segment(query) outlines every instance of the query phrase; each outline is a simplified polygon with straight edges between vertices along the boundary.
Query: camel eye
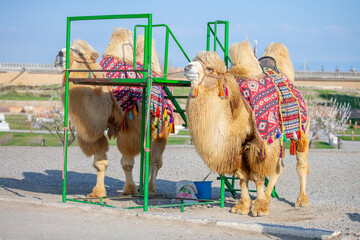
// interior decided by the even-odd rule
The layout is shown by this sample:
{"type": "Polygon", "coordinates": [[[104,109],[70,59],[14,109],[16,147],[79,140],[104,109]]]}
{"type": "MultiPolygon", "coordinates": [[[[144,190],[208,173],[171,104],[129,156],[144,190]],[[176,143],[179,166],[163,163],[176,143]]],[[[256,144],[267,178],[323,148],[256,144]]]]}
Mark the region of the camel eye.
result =
{"type": "Polygon", "coordinates": [[[210,67],[205,68],[209,71],[213,71],[214,69],[210,67]]]}

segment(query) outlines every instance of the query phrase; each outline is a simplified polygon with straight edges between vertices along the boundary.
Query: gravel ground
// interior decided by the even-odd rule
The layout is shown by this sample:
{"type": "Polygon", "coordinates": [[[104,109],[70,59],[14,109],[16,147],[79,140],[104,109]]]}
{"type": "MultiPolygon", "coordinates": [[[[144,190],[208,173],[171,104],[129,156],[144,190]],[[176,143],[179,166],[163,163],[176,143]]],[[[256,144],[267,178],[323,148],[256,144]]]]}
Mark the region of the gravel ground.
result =
{"type": "MultiPolygon", "coordinates": [[[[327,150],[317,150],[311,149],[309,154],[310,172],[308,178],[307,191],[310,201],[310,206],[306,208],[293,208],[299,192],[299,181],[296,170],[296,159],[287,153],[284,160],[285,169],[276,186],[280,199],[273,199],[270,205],[272,213],[268,216],[259,218],[236,215],[229,212],[240,196],[234,198],[227,192],[225,208],[221,208],[217,205],[206,205],[186,207],[184,213],[180,213],[180,208],[150,208],[149,213],[176,214],[182,216],[204,218],[202,219],[261,223],[324,229],[342,232],[341,239],[358,239],[360,235],[360,183],[359,178],[360,166],[359,162],[360,154],[360,148],[355,149],[327,150]]],[[[0,205],[12,200],[47,203],[57,203],[61,201],[62,186],[61,182],[62,174],[62,148],[56,147],[0,147],[0,154],[1,165],[0,172],[0,205]]],[[[200,181],[210,172],[192,146],[167,146],[164,155],[164,164],[158,175],[157,182],[158,193],[162,195],[174,196],[176,182],[183,180],[200,181]]],[[[90,192],[96,181],[95,171],[92,167],[92,159],[85,157],[77,147],[70,147],[68,157],[68,180],[67,189],[68,197],[83,197],[90,192]]],[[[120,161],[121,156],[115,147],[111,147],[108,154],[110,164],[107,171],[105,180],[108,196],[119,196],[124,185],[124,174],[121,168],[120,161]]],[[[220,196],[220,182],[216,180],[217,174],[212,173],[207,180],[214,181],[212,185],[212,198],[217,200],[220,196]]],[[[136,206],[141,203],[137,200],[119,201],[109,199],[108,204],[120,207],[136,206]]],[[[137,184],[139,180],[139,159],[137,159],[134,171],[134,177],[137,184]]],[[[150,204],[164,203],[171,200],[162,200],[156,199],[150,201],[150,204]]],[[[235,236],[231,235],[223,235],[224,240],[235,236]]],[[[139,213],[143,210],[125,210],[139,213]]],[[[0,207],[0,212],[6,211],[4,207],[0,207]]],[[[256,189],[252,183],[249,188],[256,189]]],[[[256,197],[256,193],[252,193],[252,197],[256,197]]],[[[178,234],[175,238],[180,238],[178,234]]]]}

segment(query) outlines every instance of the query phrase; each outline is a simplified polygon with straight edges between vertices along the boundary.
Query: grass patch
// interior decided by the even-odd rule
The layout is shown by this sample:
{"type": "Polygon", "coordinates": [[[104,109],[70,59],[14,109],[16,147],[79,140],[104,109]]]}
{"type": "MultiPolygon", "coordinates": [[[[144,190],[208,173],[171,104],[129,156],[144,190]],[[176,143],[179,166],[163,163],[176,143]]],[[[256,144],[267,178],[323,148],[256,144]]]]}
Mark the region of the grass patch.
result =
{"type": "MultiPolygon", "coordinates": [[[[0,145],[7,146],[42,146],[42,140],[45,139],[45,146],[63,146],[58,140],[59,139],[47,133],[29,133],[7,132],[0,132],[0,145]]],[[[176,137],[169,137],[168,140],[167,145],[186,145],[190,142],[190,138],[176,137]]],[[[112,139],[108,141],[110,146],[116,146],[116,139],[112,139]]],[[[70,146],[78,146],[77,138],[70,146]]]]}
{"type": "MultiPolygon", "coordinates": [[[[342,139],[340,140],[348,141],[352,141],[352,137],[350,136],[338,136],[338,138],[342,139]]],[[[360,136],[354,136],[354,141],[360,141],[360,136]]]]}
{"type": "Polygon", "coordinates": [[[27,122],[27,118],[25,115],[15,114],[6,114],[5,117],[6,122],[10,123],[9,124],[10,129],[15,130],[30,130],[31,126],[30,127],[30,122],[27,122]]]}
{"type": "Polygon", "coordinates": [[[325,99],[329,100],[332,98],[336,99],[338,103],[350,103],[352,109],[353,108],[360,108],[360,97],[353,93],[347,93],[342,91],[328,90],[322,90],[316,89],[312,91],[314,91],[317,92],[319,97],[325,99]]]}
{"type": "Polygon", "coordinates": [[[191,138],[189,137],[190,138],[178,137],[169,137],[167,143],[167,145],[188,145],[189,142],[191,138]]]}
{"type": "MultiPolygon", "coordinates": [[[[58,84],[52,84],[54,85],[36,86],[16,85],[12,86],[8,86],[0,85],[0,100],[8,100],[29,101],[47,101],[50,99],[51,95],[59,95],[58,92],[59,94],[60,85],[58,84]]],[[[59,97],[56,97],[52,99],[56,101],[60,101],[59,97]]]]}
{"type": "Polygon", "coordinates": [[[63,145],[58,141],[59,140],[50,134],[44,133],[26,133],[10,132],[12,133],[6,132],[0,132],[0,138],[2,138],[7,135],[11,134],[13,136],[12,141],[7,142],[4,146],[41,146],[41,143],[42,139],[45,139],[45,145],[48,146],[59,146],[63,145]]]}
{"type": "Polygon", "coordinates": [[[176,135],[181,135],[190,136],[190,134],[189,130],[179,130],[178,134],[176,135]]]}

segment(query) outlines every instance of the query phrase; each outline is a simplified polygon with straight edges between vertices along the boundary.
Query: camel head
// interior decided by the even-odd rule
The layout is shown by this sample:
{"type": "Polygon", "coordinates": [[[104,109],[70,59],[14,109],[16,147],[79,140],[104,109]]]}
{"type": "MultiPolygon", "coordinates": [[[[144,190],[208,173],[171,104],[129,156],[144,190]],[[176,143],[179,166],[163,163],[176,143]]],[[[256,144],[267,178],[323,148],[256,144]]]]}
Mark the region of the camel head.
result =
{"type": "Polygon", "coordinates": [[[226,72],[226,66],[223,60],[219,56],[216,52],[202,51],[197,54],[193,61],[186,65],[183,72],[185,76],[191,83],[192,91],[202,85],[206,88],[212,88],[216,84],[218,84],[218,79],[222,77],[226,72]]]}
{"type": "Polygon", "coordinates": [[[232,61],[232,64],[230,72],[237,78],[248,78],[260,75],[262,74],[262,70],[252,50],[252,48],[249,42],[248,41],[244,41],[239,43],[235,43],[230,47],[229,51],[230,57],[232,61]]]}
{"type": "MultiPolygon", "coordinates": [[[[144,35],[138,35],[136,39],[136,61],[143,65],[144,65],[144,45],[145,40],[144,35]]],[[[161,74],[161,68],[160,66],[158,54],[155,48],[155,42],[153,38],[152,43],[152,51],[151,55],[152,59],[151,66],[151,70],[158,74],[161,74]]]]}
{"type": "Polygon", "coordinates": [[[130,30],[123,28],[119,28],[118,26],[113,32],[111,36],[110,41],[107,46],[103,54],[102,58],[109,57],[114,57],[121,61],[125,61],[129,63],[133,63],[133,34],[130,30]]]}
{"type": "Polygon", "coordinates": [[[282,73],[286,75],[290,81],[294,81],[294,77],[295,75],[293,66],[290,59],[288,50],[286,46],[281,43],[270,43],[266,48],[262,57],[268,56],[274,58],[276,62],[277,66],[277,69],[282,73]]]}
{"type": "MultiPolygon", "coordinates": [[[[99,56],[99,53],[92,48],[85,40],[76,40],[71,44],[70,51],[70,66],[68,67],[71,67],[74,61],[79,62],[90,64],[96,62],[99,56]]],[[[66,57],[67,56],[66,52],[66,48],[63,48],[57,55],[55,59],[55,63],[54,64],[56,68],[64,70],[65,69],[66,57]]]]}

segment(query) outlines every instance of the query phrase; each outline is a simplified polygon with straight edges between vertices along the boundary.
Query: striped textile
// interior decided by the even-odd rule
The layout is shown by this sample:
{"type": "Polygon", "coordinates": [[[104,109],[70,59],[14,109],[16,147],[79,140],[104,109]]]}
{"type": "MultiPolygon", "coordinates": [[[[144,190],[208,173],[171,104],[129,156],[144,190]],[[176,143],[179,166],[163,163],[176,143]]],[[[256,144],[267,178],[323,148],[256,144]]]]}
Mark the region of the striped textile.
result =
{"type": "Polygon", "coordinates": [[[272,69],[268,68],[262,68],[267,76],[272,79],[275,84],[280,92],[282,97],[281,107],[282,119],[284,127],[284,132],[286,135],[286,137],[291,139],[294,138],[294,133],[296,133],[298,138],[300,135],[300,131],[299,133],[300,128],[299,107],[300,107],[301,116],[301,120],[302,126],[306,122],[307,118],[307,114],[306,105],[304,99],[301,94],[288,79],[284,74],[279,74],[275,73],[272,69]]]}
{"type": "MultiPolygon", "coordinates": [[[[143,91],[141,87],[112,86],[112,89],[114,96],[122,110],[126,113],[135,108],[137,102],[142,102],[142,97],[143,91]]],[[[162,87],[158,86],[153,86],[151,90],[151,100],[150,105],[152,114],[155,115],[158,106],[161,116],[157,116],[162,118],[163,109],[167,108],[167,113],[173,116],[174,106],[172,102],[168,99],[165,99],[166,94],[162,87]],[[155,111],[152,110],[155,108],[155,111]]],[[[124,62],[119,62],[116,58],[110,57],[105,57],[100,63],[100,64],[104,70],[132,70],[133,66],[124,62]]],[[[129,72],[107,72],[105,77],[112,78],[143,78],[143,73],[129,72]]],[[[143,66],[137,62],[136,69],[143,69],[143,66]]],[[[151,73],[155,77],[158,75],[154,72],[151,73]]],[[[169,87],[171,91],[173,90],[169,87]]]]}
{"type": "Polygon", "coordinates": [[[294,139],[294,133],[296,133],[298,138],[300,135],[299,106],[301,110],[301,121],[303,125],[306,121],[307,117],[307,112],[305,102],[301,94],[287,78],[284,74],[278,74],[269,68],[264,68],[264,73],[266,74],[261,80],[244,79],[238,78],[237,80],[239,87],[241,93],[253,111],[258,132],[262,139],[265,140],[269,139],[280,131],[282,132],[282,123],[284,127],[284,133],[288,139],[294,139]],[[281,94],[282,101],[280,105],[281,107],[279,112],[279,94],[281,94]]]}

